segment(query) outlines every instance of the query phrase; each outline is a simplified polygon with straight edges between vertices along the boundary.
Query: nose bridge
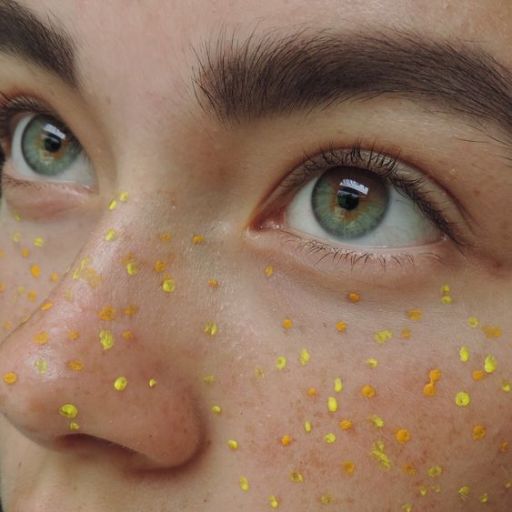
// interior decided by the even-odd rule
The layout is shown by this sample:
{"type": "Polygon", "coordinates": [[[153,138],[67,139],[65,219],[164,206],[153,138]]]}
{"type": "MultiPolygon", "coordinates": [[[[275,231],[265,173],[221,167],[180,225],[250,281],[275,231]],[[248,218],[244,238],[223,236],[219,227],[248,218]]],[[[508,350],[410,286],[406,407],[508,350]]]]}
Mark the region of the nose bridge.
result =
{"type": "Polygon", "coordinates": [[[100,222],[71,269],[40,310],[8,337],[0,348],[0,410],[24,435],[39,443],[56,449],[68,447],[70,440],[87,438],[106,441],[123,447],[135,465],[143,467],[173,467],[187,462],[199,449],[202,436],[202,422],[185,343],[169,335],[165,328],[165,312],[175,309],[180,294],[173,271],[172,233],[164,231],[151,233],[140,229],[131,230],[131,239],[125,227],[129,214],[129,206],[122,212],[113,211],[100,222]],[[141,232],[144,239],[136,239],[133,234],[141,232]]]}

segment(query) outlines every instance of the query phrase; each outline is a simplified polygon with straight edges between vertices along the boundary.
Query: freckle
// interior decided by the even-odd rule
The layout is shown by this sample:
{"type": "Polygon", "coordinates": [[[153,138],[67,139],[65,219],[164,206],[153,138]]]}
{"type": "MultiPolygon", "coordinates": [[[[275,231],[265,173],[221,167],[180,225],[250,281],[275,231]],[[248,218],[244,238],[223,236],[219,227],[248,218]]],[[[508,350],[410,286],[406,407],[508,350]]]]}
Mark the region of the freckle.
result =
{"type": "Polygon", "coordinates": [[[485,372],[490,374],[494,372],[495,371],[497,367],[497,363],[496,358],[492,355],[487,355],[484,361],[484,368],[485,372]]]}
{"type": "Polygon", "coordinates": [[[356,467],[355,463],[352,461],[346,461],[342,463],[342,465],[343,471],[348,475],[353,475],[355,471],[356,467]]]}
{"type": "Polygon", "coordinates": [[[107,321],[111,321],[115,319],[116,314],[116,310],[110,305],[108,305],[104,307],[99,311],[98,316],[101,320],[107,321]]]}
{"type": "Polygon", "coordinates": [[[249,483],[248,479],[244,476],[241,476],[239,480],[239,484],[242,491],[247,492],[249,489],[249,483]]]}
{"type": "Polygon", "coordinates": [[[108,206],[108,210],[112,211],[116,209],[117,207],[117,201],[116,199],[112,199],[109,204],[108,206]]]}
{"type": "Polygon", "coordinates": [[[480,425],[475,425],[473,428],[472,432],[472,436],[473,440],[480,440],[484,438],[486,434],[486,429],[484,426],[480,425]]]}
{"type": "Polygon", "coordinates": [[[203,329],[203,332],[208,335],[213,337],[217,334],[219,329],[217,324],[214,322],[212,322],[211,321],[206,323],[203,329]]]}
{"type": "Polygon", "coordinates": [[[352,421],[348,419],[344,419],[339,422],[339,426],[341,430],[346,431],[352,429],[353,425],[352,421]]]}
{"type": "Polygon", "coordinates": [[[39,278],[41,274],[41,269],[39,265],[35,264],[30,267],[30,271],[33,277],[35,278],[39,278]]]}
{"type": "Polygon", "coordinates": [[[213,405],[211,408],[212,413],[217,414],[215,415],[220,415],[222,412],[222,408],[218,405],[213,405]]]}
{"type": "Polygon", "coordinates": [[[337,412],[338,408],[338,406],[337,399],[334,397],[328,397],[327,406],[329,412],[337,412]]]}
{"type": "Polygon", "coordinates": [[[104,350],[108,350],[112,348],[114,344],[114,337],[112,332],[108,330],[101,330],[99,333],[99,337],[100,343],[102,346],[104,350]]]}
{"type": "Polygon", "coordinates": [[[410,432],[406,429],[400,429],[395,432],[395,438],[399,443],[404,444],[409,442],[411,438],[411,436],[410,432]]]}
{"type": "Polygon", "coordinates": [[[369,418],[370,420],[376,428],[383,428],[384,426],[384,421],[381,417],[377,415],[374,415],[369,418]]]}
{"type": "Polygon", "coordinates": [[[467,322],[469,327],[473,328],[477,328],[480,324],[479,320],[476,317],[472,316],[468,318],[467,322]]]}
{"type": "Polygon", "coordinates": [[[45,244],[45,240],[41,237],[36,237],[33,241],[33,245],[36,247],[40,248],[44,246],[45,244]]]}
{"type": "Polygon", "coordinates": [[[118,197],[121,202],[127,202],[129,198],[129,194],[126,192],[120,192],[118,196],[118,197]]]}
{"type": "Polygon", "coordinates": [[[228,447],[233,451],[234,451],[238,450],[239,446],[238,442],[236,440],[230,439],[227,443],[228,447]]]}
{"type": "Polygon", "coordinates": [[[80,371],[84,369],[84,365],[81,361],[77,360],[72,360],[67,363],[68,368],[69,368],[74,371],[80,371]]]}
{"type": "Polygon", "coordinates": [[[302,483],[304,482],[304,478],[302,474],[301,473],[297,471],[294,471],[290,473],[290,480],[295,483],[302,483]]]}
{"type": "Polygon", "coordinates": [[[53,303],[49,302],[46,302],[40,307],[41,311],[46,311],[50,310],[53,306],[53,303]]]}
{"type": "Polygon", "coordinates": [[[422,310],[420,309],[412,309],[406,312],[409,319],[413,321],[418,321],[422,319],[422,310]]]}
{"type": "Polygon", "coordinates": [[[472,373],[472,377],[474,381],[478,381],[482,380],[485,376],[485,372],[481,370],[474,370],[472,373]]]}
{"type": "Polygon", "coordinates": [[[152,378],[150,378],[148,382],[148,385],[150,389],[154,388],[157,384],[157,383],[156,379],[152,378]]]}
{"type": "Polygon", "coordinates": [[[42,331],[34,335],[33,340],[36,344],[43,345],[48,343],[49,339],[49,335],[46,331],[42,331]]]}
{"type": "Polygon", "coordinates": [[[327,444],[331,444],[335,442],[336,440],[336,435],[333,433],[329,433],[324,436],[324,440],[327,444]]]}
{"type": "Polygon", "coordinates": [[[370,358],[366,360],[367,365],[372,369],[377,367],[378,365],[378,360],[375,358],[370,358]]]}
{"type": "Polygon", "coordinates": [[[272,265],[267,265],[264,270],[264,273],[267,278],[269,278],[272,276],[274,271],[272,265]]]}
{"type": "Polygon", "coordinates": [[[203,244],[205,242],[205,238],[204,236],[200,234],[197,234],[192,236],[192,244],[197,245],[203,244]]]}
{"type": "Polygon", "coordinates": [[[507,441],[503,441],[500,445],[499,449],[500,453],[508,453],[509,449],[509,442],[507,441]]]}
{"type": "Polygon", "coordinates": [[[161,286],[164,292],[169,293],[175,292],[174,291],[176,286],[175,282],[172,278],[168,277],[162,281],[162,282],[161,286]]]}
{"type": "Polygon", "coordinates": [[[376,390],[371,385],[367,384],[361,389],[361,393],[364,397],[369,398],[373,398],[376,394],[376,390]]]}
{"type": "Polygon", "coordinates": [[[455,398],[455,402],[457,406],[461,407],[465,407],[469,405],[471,401],[470,395],[466,392],[465,391],[461,391],[456,394],[455,398]]]}
{"type": "Polygon", "coordinates": [[[34,362],[34,366],[37,370],[39,374],[43,375],[47,373],[48,368],[48,364],[46,360],[41,358],[39,358],[34,362]]]}
{"type": "Polygon", "coordinates": [[[508,393],[512,391],[512,383],[508,381],[503,381],[502,384],[501,388],[504,392],[508,393]]]}
{"type": "Polygon", "coordinates": [[[79,339],[80,335],[80,333],[79,332],[75,330],[72,330],[68,332],[68,334],[67,339],[71,341],[75,341],[79,339]]]}
{"type": "Polygon", "coordinates": [[[310,387],[309,389],[308,387],[307,394],[308,396],[313,397],[317,396],[318,392],[316,388],[314,387],[310,387]]]}
{"type": "Polygon", "coordinates": [[[211,288],[218,288],[219,286],[219,281],[216,279],[211,278],[213,279],[208,279],[208,286],[211,288]]]}
{"type": "Polygon", "coordinates": [[[291,319],[287,318],[282,321],[282,327],[287,330],[291,329],[293,326],[293,322],[291,319]]]}
{"type": "Polygon", "coordinates": [[[461,362],[468,362],[470,358],[470,352],[468,348],[469,347],[463,346],[459,349],[459,358],[461,362]]]}
{"type": "Polygon", "coordinates": [[[302,366],[304,366],[308,364],[310,360],[310,354],[306,348],[303,348],[300,353],[299,357],[299,361],[302,366]]]}
{"type": "Polygon", "coordinates": [[[3,375],[3,380],[6,384],[11,385],[16,383],[18,379],[18,377],[16,373],[14,372],[8,372],[3,375]]]}
{"type": "Polygon", "coordinates": [[[276,360],[276,368],[279,370],[286,368],[287,364],[287,358],[284,356],[278,356],[276,360]]]}
{"type": "Polygon", "coordinates": [[[482,330],[485,336],[489,339],[498,338],[502,336],[502,331],[500,327],[487,325],[482,327],[482,330]]]}
{"type": "Polygon", "coordinates": [[[285,435],[281,437],[280,442],[282,446],[289,446],[294,441],[291,435],[285,435]]]}
{"type": "Polygon", "coordinates": [[[359,293],[355,292],[349,292],[347,295],[347,299],[352,303],[356,303],[360,302],[361,298],[361,296],[359,293]]]}
{"type": "Polygon", "coordinates": [[[335,326],[337,331],[341,333],[346,331],[347,327],[347,324],[343,321],[338,321],[335,326]]]}
{"type": "Polygon", "coordinates": [[[313,428],[312,423],[309,421],[305,421],[304,424],[304,431],[307,433],[311,433],[313,428]]]}
{"type": "Polygon", "coordinates": [[[392,333],[390,330],[384,329],[385,330],[377,331],[374,335],[374,340],[379,344],[383,344],[391,339],[392,339],[392,333]]]}
{"type": "Polygon", "coordinates": [[[69,425],[69,429],[72,431],[78,431],[80,429],[80,425],[76,422],[72,421],[69,425]]]}
{"type": "Polygon", "coordinates": [[[272,495],[269,498],[269,503],[271,508],[275,509],[279,508],[280,504],[280,502],[279,500],[276,496],[272,495]]]}
{"type": "Polygon", "coordinates": [[[106,231],[104,239],[107,241],[115,241],[118,237],[117,231],[115,229],[111,228],[106,231]]]}
{"type": "Polygon", "coordinates": [[[69,404],[67,404],[62,405],[59,409],[59,413],[63,416],[69,419],[74,419],[77,417],[78,413],[78,409],[75,405],[67,403],[69,404]]]}

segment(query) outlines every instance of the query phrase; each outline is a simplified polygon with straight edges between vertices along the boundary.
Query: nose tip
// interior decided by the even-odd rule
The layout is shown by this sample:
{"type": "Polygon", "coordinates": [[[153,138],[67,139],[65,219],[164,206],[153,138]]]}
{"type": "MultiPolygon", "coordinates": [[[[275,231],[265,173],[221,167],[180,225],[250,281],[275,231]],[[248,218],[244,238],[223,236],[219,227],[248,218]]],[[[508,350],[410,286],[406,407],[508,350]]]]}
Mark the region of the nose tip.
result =
{"type": "Polygon", "coordinates": [[[133,469],[175,468],[189,462],[199,451],[203,434],[193,384],[188,373],[180,368],[179,357],[163,357],[162,347],[172,345],[172,341],[154,339],[158,334],[146,325],[139,327],[129,324],[130,320],[124,319],[120,323],[103,325],[98,320],[98,297],[88,291],[80,301],[70,302],[60,296],[52,297],[53,306],[50,312],[40,312],[6,339],[0,348],[0,410],[13,425],[28,438],[50,449],[76,451],[94,447],[94,453],[116,458],[122,456],[133,469]]]}

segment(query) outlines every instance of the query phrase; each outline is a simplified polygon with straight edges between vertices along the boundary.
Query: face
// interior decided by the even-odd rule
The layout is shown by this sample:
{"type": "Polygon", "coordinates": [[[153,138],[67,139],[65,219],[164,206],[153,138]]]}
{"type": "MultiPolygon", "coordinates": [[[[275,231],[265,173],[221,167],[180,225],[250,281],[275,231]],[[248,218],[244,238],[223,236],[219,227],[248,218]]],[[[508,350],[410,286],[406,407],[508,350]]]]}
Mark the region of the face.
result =
{"type": "Polygon", "coordinates": [[[264,1],[120,2],[41,0],[0,3],[0,79],[3,165],[0,222],[0,491],[5,512],[20,510],[110,511],[419,510],[508,510],[512,505],[512,358],[510,350],[512,293],[511,175],[510,168],[512,10],[506,1],[397,1],[264,1]]]}

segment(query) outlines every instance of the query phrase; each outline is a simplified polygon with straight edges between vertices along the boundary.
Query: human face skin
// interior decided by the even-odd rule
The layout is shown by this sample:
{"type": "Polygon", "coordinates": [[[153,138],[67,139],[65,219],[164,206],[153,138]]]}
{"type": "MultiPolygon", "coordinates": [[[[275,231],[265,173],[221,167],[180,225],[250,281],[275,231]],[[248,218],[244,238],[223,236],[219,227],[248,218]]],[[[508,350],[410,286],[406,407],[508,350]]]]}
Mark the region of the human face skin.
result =
{"type": "MultiPolygon", "coordinates": [[[[42,20],[50,19],[75,40],[80,92],[35,64],[12,55],[0,54],[0,91],[7,96],[36,98],[51,108],[76,136],[90,160],[72,184],[33,174],[31,184],[15,185],[5,177],[25,179],[13,163],[14,141],[3,140],[6,160],[0,222],[0,412],[0,474],[3,511],[187,511],[438,510],[509,510],[512,506],[512,391],[511,321],[512,283],[510,136],[487,119],[478,120],[400,95],[381,95],[224,126],[200,104],[190,88],[202,42],[218,39],[221,27],[241,41],[251,35],[285,35],[305,27],[359,35],[400,28],[437,41],[466,41],[485,50],[504,66],[512,69],[512,10],[507,1],[278,1],[99,2],[40,0],[22,3],[42,20]],[[428,178],[430,194],[469,243],[462,247],[445,235],[420,243],[421,229],[395,248],[347,245],[372,258],[337,257],[302,246],[300,240],[316,239],[339,248],[348,246],[330,236],[312,236],[290,212],[276,221],[274,209],[261,206],[302,159],[330,141],[340,150],[360,143],[361,149],[396,155],[428,178]],[[128,380],[122,392],[113,386],[119,376],[128,380]]],[[[22,113],[10,125],[22,124],[22,113]]]]}

